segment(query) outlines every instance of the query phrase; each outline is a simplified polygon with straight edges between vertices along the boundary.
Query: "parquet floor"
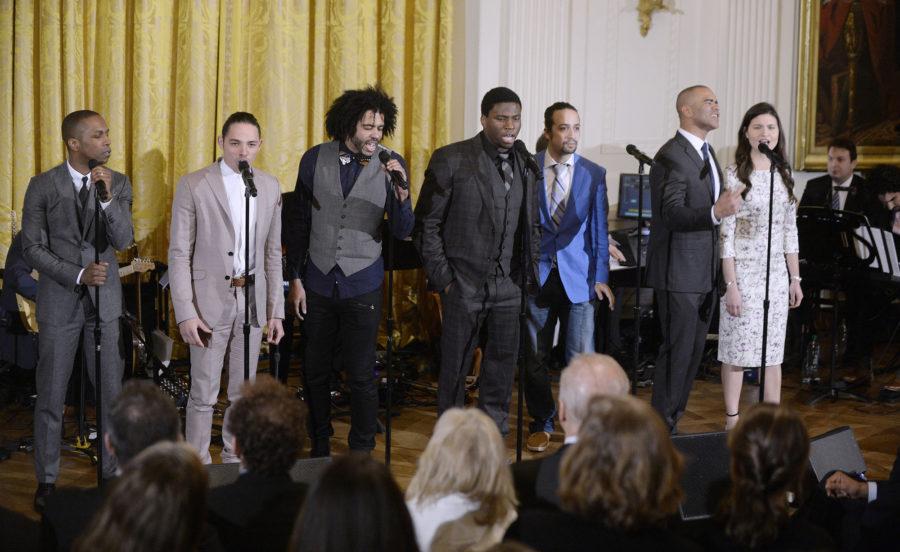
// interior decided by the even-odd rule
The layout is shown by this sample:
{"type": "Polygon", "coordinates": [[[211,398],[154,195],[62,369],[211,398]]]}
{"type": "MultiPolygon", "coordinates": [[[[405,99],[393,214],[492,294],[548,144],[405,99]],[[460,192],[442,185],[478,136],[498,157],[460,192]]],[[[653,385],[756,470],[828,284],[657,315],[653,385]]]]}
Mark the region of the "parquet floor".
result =
{"type": "MultiPolygon", "coordinates": [[[[843,399],[833,402],[826,399],[813,406],[806,405],[811,393],[799,385],[797,371],[784,375],[783,401],[799,411],[806,423],[811,437],[845,424],[852,427],[869,469],[870,478],[887,478],[900,442],[900,404],[865,403],[843,399]]],[[[391,470],[404,489],[415,471],[417,459],[427,443],[436,419],[435,407],[427,405],[429,394],[426,390],[415,393],[421,406],[403,406],[396,409],[392,427],[392,455],[391,470]]],[[[10,459],[0,463],[0,505],[36,518],[31,506],[35,485],[32,453],[14,452],[10,459]]],[[[697,380],[686,413],[679,426],[681,433],[692,433],[718,431],[723,427],[724,421],[720,384],[716,381],[697,380]]],[[[32,410],[21,407],[8,407],[0,411],[0,443],[8,444],[32,433],[32,410]]],[[[85,487],[95,484],[95,470],[86,457],[63,452],[59,485],[85,487]]],[[[332,451],[337,454],[346,452],[346,441],[349,425],[348,418],[337,418],[334,423],[335,435],[332,441],[332,451]]],[[[891,379],[892,373],[877,377],[869,390],[870,396],[876,396],[880,386],[891,379]]],[[[744,386],[743,404],[754,402],[758,392],[756,386],[744,386]]],[[[384,459],[384,438],[378,435],[375,458],[384,459]]],[[[511,459],[515,458],[515,430],[506,441],[511,459]]],[[[563,433],[555,433],[551,445],[554,451],[563,441],[563,433]]],[[[638,390],[638,398],[649,401],[650,388],[638,390]]],[[[510,423],[515,428],[516,398],[514,394],[510,423]]],[[[213,459],[217,462],[221,446],[213,449],[213,459]]],[[[289,382],[294,384],[298,377],[294,374],[289,382]]]]}

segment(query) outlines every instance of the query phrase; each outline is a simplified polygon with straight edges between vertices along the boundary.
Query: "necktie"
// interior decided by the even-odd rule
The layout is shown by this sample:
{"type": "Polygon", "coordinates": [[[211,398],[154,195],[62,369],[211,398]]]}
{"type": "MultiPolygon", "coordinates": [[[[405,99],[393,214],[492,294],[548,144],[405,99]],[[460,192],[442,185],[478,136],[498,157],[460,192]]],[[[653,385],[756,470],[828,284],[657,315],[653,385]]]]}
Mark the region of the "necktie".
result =
{"type": "Polygon", "coordinates": [[[565,200],[567,187],[564,180],[567,169],[567,165],[560,163],[553,166],[555,177],[551,194],[551,218],[558,227],[563,218],[566,208],[565,200]]]}
{"type": "Polygon", "coordinates": [[[832,188],[832,193],[831,208],[834,210],[840,210],[840,198],[839,194],[840,192],[832,188]]]}
{"type": "Polygon", "coordinates": [[[88,180],[88,176],[82,176],[82,186],[78,192],[78,196],[82,209],[86,204],[88,199],[89,193],[89,189],[87,184],[88,180]]]}
{"type": "Polygon", "coordinates": [[[704,172],[708,175],[711,194],[715,197],[715,178],[712,169],[709,153],[709,147],[707,142],[704,142],[701,149],[703,156],[703,160],[705,165],[704,172]]]}
{"type": "Polygon", "coordinates": [[[500,162],[500,167],[506,190],[508,192],[510,188],[513,181],[513,170],[510,162],[509,161],[509,153],[505,154],[498,154],[500,162]]]}

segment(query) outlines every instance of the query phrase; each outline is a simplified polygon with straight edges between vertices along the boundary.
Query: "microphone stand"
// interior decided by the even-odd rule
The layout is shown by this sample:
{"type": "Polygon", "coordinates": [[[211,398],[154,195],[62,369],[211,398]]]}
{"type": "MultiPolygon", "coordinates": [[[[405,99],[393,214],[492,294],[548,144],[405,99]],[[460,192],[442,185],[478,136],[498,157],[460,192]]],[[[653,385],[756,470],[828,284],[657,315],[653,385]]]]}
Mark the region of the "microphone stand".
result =
{"type": "MultiPolygon", "coordinates": [[[[385,367],[386,379],[385,432],[385,465],[390,467],[391,458],[392,420],[392,391],[393,385],[392,376],[392,359],[394,339],[393,279],[394,259],[393,243],[394,239],[391,227],[393,219],[390,211],[388,212],[386,245],[387,285],[386,336],[385,367]]],[[[386,177],[388,185],[388,193],[393,195],[387,199],[393,203],[396,199],[394,186],[389,177],[386,177]]],[[[398,202],[397,208],[401,207],[398,202]]]]}
{"type": "Polygon", "coordinates": [[[242,175],[245,185],[245,212],[244,231],[245,237],[244,242],[244,276],[245,278],[243,290],[244,298],[244,320],[243,327],[244,349],[243,353],[244,375],[244,381],[250,380],[250,340],[251,326],[249,316],[250,303],[249,290],[253,277],[252,275],[248,274],[250,249],[250,198],[257,195],[256,189],[252,182],[252,177],[247,177],[247,171],[242,170],[242,175]]]}
{"type": "MultiPolygon", "coordinates": [[[[98,487],[102,485],[103,467],[103,446],[102,414],[103,410],[102,403],[101,365],[102,337],[100,299],[100,285],[94,286],[94,306],[95,310],[93,335],[94,339],[95,369],[95,408],[97,431],[97,477],[98,487]]],[[[94,183],[94,195],[95,209],[93,218],[94,230],[94,262],[99,265],[100,261],[99,245],[100,241],[100,212],[102,208],[97,184],[94,183]]]]}
{"type": "Polygon", "coordinates": [[[640,298],[640,292],[642,281],[642,248],[644,184],[645,174],[645,164],[643,160],[639,160],[638,214],[637,223],[636,258],[636,278],[634,286],[635,290],[635,304],[633,308],[634,314],[634,343],[633,362],[630,375],[631,385],[631,393],[636,396],[637,390],[637,374],[640,362],[640,346],[641,336],[640,331],[641,321],[640,298]]]}
{"type": "MultiPolygon", "coordinates": [[[[531,237],[530,227],[527,225],[528,219],[527,215],[528,196],[526,158],[515,161],[518,166],[523,185],[523,194],[520,208],[518,225],[522,232],[520,256],[520,273],[519,277],[520,295],[519,330],[519,342],[517,362],[518,379],[517,392],[516,456],[516,462],[521,462],[522,458],[524,426],[524,394],[525,364],[526,358],[525,347],[531,346],[526,343],[527,327],[527,272],[532,269],[531,249],[530,245],[531,237]]],[[[542,174],[535,174],[536,182],[542,180],[542,174]]],[[[516,157],[522,157],[521,153],[516,157]]]]}
{"type": "Polygon", "coordinates": [[[770,190],[768,220],[767,249],[766,261],[765,290],[763,306],[762,343],[761,360],[759,376],[759,403],[764,401],[766,370],[766,361],[768,333],[768,317],[770,302],[769,296],[770,288],[771,251],[772,241],[773,210],[774,192],[774,177],[777,167],[775,162],[770,157],[770,190]]]}

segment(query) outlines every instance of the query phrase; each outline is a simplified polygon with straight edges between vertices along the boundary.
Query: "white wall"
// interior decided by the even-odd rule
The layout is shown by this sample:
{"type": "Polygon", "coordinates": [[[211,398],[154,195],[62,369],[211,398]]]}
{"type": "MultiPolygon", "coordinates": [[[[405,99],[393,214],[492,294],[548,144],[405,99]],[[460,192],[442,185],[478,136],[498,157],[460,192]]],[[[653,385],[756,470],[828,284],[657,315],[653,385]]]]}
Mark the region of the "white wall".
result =
{"type": "MultiPolygon", "coordinates": [[[[721,108],[720,128],[708,137],[723,164],[732,162],[737,130],[744,111],[758,101],[769,101],[777,107],[790,144],[794,138],[797,43],[800,3],[794,0],[668,0],[680,13],[656,13],[647,37],[640,36],[636,10],[637,0],[457,0],[454,63],[453,140],[463,139],[479,131],[480,99],[487,90],[501,84],[517,91],[523,102],[523,126],[520,137],[531,149],[543,128],[542,115],[545,107],[558,100],[568,101],[578,108],[582,119],[581,154],[607,168],[610,204],[617,203],[619,173],[637,171],[637,163],[623,151],[630,142],[652,155],[678,128],[674,100],[679,90],[694,84],[707,84],[717,93],[721,108]]],[[[796,174],[798,193],[813,174],[796,174]]]]}

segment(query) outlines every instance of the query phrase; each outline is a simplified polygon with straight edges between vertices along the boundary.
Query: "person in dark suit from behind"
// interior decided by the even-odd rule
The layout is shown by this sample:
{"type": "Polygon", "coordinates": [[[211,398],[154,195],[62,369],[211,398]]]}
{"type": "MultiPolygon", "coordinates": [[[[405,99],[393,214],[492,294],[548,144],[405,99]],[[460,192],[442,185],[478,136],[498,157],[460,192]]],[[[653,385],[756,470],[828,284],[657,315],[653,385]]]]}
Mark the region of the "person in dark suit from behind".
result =
{"type": "Polygon", "coordinates": [[[484,130],[474,137],[439,148],[431,156],[416,208],[414,242],[421,256],[429,287],[441,294],[443,318],[442,323],[440,372],[438,384],[438,416],[450,408],[464,406],[466,377],[483,326],[487,332],[480,378],[479,405],[495,422],[502,435],[509,434],[508,413],[520,339],[519,317],[523,278],[527,287],[535,292],[540,244],[540,222],[537,205],[535,166],[527,170],[528,156],[514,147],[521,127],[521,101],[516,93],[504,86],[487,91],[481,102],[481,123],[484,130]]]}
{"type": "Polygon", "coordinates": [[[559,387],[558,416],[565,435],[564,445],[550,455],[513,464],[512,470],[517,496],[522,509],[547,503],[559,507],[559,469],[564,453],[575,442],[590,401],[593,397],[604,395],[623,396],[629,393],[629,379],[616,360],[606,354],[584,353],[575,356],[561,374],[559,387]]]}
{"type": "MultiPolygon", "coordinates": [[[[162,441],[181,441],[181,422],[176,408],[171,398],[167,396],[151,382],[146,380],[129,380],[112,406],[109,415],[109,422],[104,437],[104,445],[118,462],[117,476],[122,473],[122,468],[141,452],[152,445],[162,441]]],[[[107,488],[93,488],[87,489],[60,489],[47,498],[41,522],[41,550],[69,550],[76,537],[86,528],[92,517],[103,503],[107,488]]]]}
{"type": "Polygon", "coordinates": [[[544,552],[616,550],[649,551],[676,551],[697,549],[693,544],[664,529],[665,520],[677,511],[682,494],[679,484],[682,462],[661,419],[646,402],[627,396],[598,396],[591,399],[576,442],[564,454],[560,471],[560,494],[561,507],[559,511],[539,508],[523,510],[504,538],[519,541],[544,552]]]}
{"type": "Polygon", "coordinates": [[[837,549],[827,533],[798,516],[789,516],[788,492],[800,497],[800,485],[809,461],[809,438],[805,427],[799,415],[786,406],[769,403],[758,403],[752,407],[729,434],[728,445],[731,454],[730,467],[731,488],[727,497],[723,500],[714,525],[703,539],[709,550],[819,551],[837,549]]]}
{"type": "Polygon", "coordinates": [[[841,502],[841,510],[852,516],[850,520],[832,524],[839,527],[848,528],[854,537],[853,542],[847,542],[848,533],[843,534],[842,543],[845,549],[854,545],[856,549],[869,550],[894,550],[900,542],[900,526],[897,522],[900,518],[900,450],[899,448],[888,481],[867,481],[861,480],[842,471],[836,471],[825,480],[825,490],[828,496],[841,502]]]}
{"type": "Polygon", "coordinates": [[[208,476],[195,449],[185,442],[158,442],[136,456],[124,469],[121,475],[112,485],[106,500],[74,547],[77,552],[124,550],[132,552],[176,552],[198,550],[205,530],[204,521],[208,476]]]}
{"type": "Polygon", "coordinates": [[[289,472],[300,452],[304,437],[305,417],[303,405],[293,397],[288,388],[267,375],[259,375],[255,382],[244,383],[240,399],[228,410],[234,438],[234,449],[241,462],[242,473],[234,483],[210,489],[208,501],[208,523],[214,527],[225,550],[286,550],[294,522],[306,493],[306,485],[292,481],[289,472]]]}
{"type": "Polygon", "coordinates": [[[725,191],[720,166],[706,139],[708,133],[719,127],[719,103],[711,88],[699,85],[682,90],[675,101],[680,125],[674,137],[664,144],[656,154],[650,173],[652,214],[647,261],[647,284],[655,290],[662,333],[662,341],[654,370],[652,404],[674,434],[677,430],[677,422],[684,413],[702,355],[714,305],[719,270],[718,225],[723,218],[736,213],[742,202],[741,189],[725,191]]]}
{"type": "Polygon", "coordinates": [[[367,455],[352,451],[349,455],[338,457],[327,467],[319,480],[311,490],[297,519],[289,548],[290,552],[418,552],[418,548],[413,524],[400,490],[387,468],[367,455]]]}

